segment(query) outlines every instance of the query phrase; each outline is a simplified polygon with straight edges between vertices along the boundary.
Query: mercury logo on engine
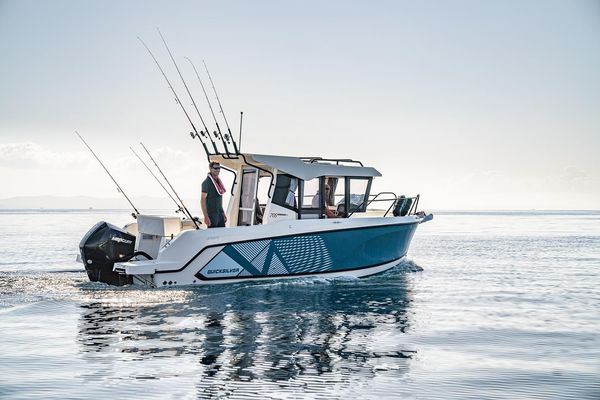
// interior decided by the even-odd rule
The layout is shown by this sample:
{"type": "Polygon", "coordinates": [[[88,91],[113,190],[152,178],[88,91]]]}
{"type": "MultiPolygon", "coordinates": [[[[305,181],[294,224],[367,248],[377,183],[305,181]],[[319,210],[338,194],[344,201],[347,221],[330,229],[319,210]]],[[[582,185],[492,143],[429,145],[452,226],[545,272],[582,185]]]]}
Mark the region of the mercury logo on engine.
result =
{"type": "Polygon", "coordinates": [[[119,243],[130,244],[134,242],[131,240],[119,237],[112,237],[111,240],[119,243]]]}

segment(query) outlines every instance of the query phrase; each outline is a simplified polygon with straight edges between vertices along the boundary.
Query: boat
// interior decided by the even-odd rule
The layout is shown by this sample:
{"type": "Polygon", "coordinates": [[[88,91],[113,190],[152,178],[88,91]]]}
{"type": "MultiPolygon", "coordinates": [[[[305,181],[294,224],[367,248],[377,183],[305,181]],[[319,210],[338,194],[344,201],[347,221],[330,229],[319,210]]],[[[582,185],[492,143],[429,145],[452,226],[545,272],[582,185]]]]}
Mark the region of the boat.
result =
{"type": "Polygon", "coordinates": [[[381,175],[375,168],[363,166],[361,162],[347,159],[325,159],[317,157],[296,157],[239,153],[234,155],[211,154],[210,158],[235,175],[226,212],[228,227],[207,229],[196,220],[174,216],[136,214],[136,221],[121,229],[106,222],[99,222],[85,235],[80,244],[81,256],[90,280],[117,285],[133,284],[160,287],[238,282],[259,279],[278,279],[310,276],[337,277],[343,276],[364,277],[383,272],[397,265],[405,259],[413,236],[419,224],[430,220],[433,216],[418,210],[419,195],[412,197],[398,196],[392,192],[370,193],[373,179],[381,175]],[[390,202],[389,207],[375,216],[369,207],[380,202],[390,202]]]}
{"type": "MultiPolygon", "coordinates": [[[[87,232],[80,242],[80,257],[90,280],[116,285],[143,285],[158,288],[177,286],[229,283],[262,279],[285,279],[311,276],[330,277],[351,276],[360,278],[383,272],[401,263],[405,258],[418,225],[432,219],[434,215],[418,210],[420,196],[399,196],[392,192],[371,193],[373,179],[382,175],[374,168],[365,166],[362,162],[350,159],[255,154],[242,152],[232,135],[212,79],[204,64],[228,131],[222,132],[197,70],[189,59],[202,87],[217,128],[212,134],[206,125],[198,132],[176,91],[148,46],[140,39],[152,57],[192,127],[191,138],[200,141],[209,162],[216,161],[233,176],[230,199],[226,211],[227,227],[206,229],[198,218],[192,216],[172,187],[177,199],[161,184],[186,217],[142,214],[138,211],[106,168],[102,166],[135,210],[135,221],[121,228],[104,221],[99,222],[87,232]],[[376,214],[368,207],[390,204],[376,214]]],[[[203,124],[203,119],[170,50],[161,34],[162,39],[203,124]]],[[[103,164],[82,137],[77,134],[101,164],[103,164]]]]}

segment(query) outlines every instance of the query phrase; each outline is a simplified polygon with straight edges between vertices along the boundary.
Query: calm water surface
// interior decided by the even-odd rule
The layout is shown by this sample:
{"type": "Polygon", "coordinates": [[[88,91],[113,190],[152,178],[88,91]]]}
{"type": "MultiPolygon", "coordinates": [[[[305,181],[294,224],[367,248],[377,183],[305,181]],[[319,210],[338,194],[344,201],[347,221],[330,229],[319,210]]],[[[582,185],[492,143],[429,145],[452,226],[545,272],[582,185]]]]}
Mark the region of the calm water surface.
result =
{"type": "Polygon", "coordinates": [[[129,220],[127,211],[0,211],[0,399],[129,399],[263,398],[358,399],[600,399],[600,212],[486,212],[437,213],[434,220],[419,227],[409,254],[409,261],[384,274],[364,279],[306,279],[161,290],[118,288],[88,282],[81,266],[74,261],[81,236],[96,222],[103,219],[121,226],[129,220]]]}

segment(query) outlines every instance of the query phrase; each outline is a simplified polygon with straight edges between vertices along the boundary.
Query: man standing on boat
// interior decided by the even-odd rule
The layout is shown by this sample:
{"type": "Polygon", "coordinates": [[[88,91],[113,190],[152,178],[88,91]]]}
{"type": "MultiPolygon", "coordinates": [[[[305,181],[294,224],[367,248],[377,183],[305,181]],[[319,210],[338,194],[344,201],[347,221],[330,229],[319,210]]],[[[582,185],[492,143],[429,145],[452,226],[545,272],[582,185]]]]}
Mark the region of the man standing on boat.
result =
{"type": "Polygon", "coordinates": [[[209,165],[209,172],[207,177],[202,184],[201,205],[205,223],[208,228],[225,227],[225,223],[228,221],[222,206],[222,197],[226,190],[225,187],[219,177],[220,169],[220,163],[213,161],[209,165]]]}

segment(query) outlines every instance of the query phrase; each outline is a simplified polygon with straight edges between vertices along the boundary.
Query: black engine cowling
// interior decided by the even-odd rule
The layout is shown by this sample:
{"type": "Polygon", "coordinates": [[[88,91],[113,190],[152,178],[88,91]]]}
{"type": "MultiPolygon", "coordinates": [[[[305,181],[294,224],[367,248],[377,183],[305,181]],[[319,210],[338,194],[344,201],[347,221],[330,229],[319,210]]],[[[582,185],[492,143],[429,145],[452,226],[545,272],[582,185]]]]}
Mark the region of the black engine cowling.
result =
{"type": "Polygon", "coordinates": [[[81,257],[90,280],[102,282],[117,286],[120,286],[132,283],[132,277],[119,274],[113,271],[114,263],[129,259],[134,252],[135,246],[135,236],[130,234],[119,228],[111,224],[102,221],[93,226],[82,239],[79,246],[81,257]]]}

